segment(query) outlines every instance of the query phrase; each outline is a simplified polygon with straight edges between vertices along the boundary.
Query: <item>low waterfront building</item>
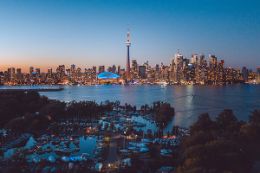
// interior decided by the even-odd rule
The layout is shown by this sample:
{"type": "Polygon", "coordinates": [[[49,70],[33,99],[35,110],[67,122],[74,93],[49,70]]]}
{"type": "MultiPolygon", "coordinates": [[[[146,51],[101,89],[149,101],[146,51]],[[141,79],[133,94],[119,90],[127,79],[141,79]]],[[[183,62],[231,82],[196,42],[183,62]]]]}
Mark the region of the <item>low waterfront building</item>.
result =
{"type": "Polygon", "coordinates": [[[99,84],[116,84],[120,83],[120,79],[119,81],[120,76],[117,74],[110,72],[101,72],[103,73],[99,73],[97,76],[97,79],[99,84]]]}

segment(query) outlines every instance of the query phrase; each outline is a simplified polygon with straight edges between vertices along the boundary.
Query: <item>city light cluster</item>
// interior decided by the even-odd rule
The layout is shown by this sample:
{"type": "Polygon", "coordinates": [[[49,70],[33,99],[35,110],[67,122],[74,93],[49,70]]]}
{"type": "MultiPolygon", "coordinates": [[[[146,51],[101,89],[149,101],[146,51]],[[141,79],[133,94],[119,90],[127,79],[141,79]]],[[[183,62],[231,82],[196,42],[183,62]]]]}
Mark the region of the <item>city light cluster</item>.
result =
{"type": "Polygon", "coordinates": [[[87,68],[83,69],[73,64],[70,68],[66,68],[65,65],[59,65],[55,71],[50,67],[47,72],[41,72],[40,68],[29,67],[29,73],[23,73],[21,68],[8,68],[7,71],[0,72],[0,84],[9,85],[23,85],[62,84],[75,85],[73,84],[92,85],[108,83],[122,84],[126,83],[135,84],[181,84],[185,85],[189,84],[208,85],[221,85],[241,82],[260,83],[260,68],[255,72],[244,67],[241,69],[236,69],[224,66],[224,60],[217,61],[219,60],[215,55],[211,55],[207,58],[203,55],[193,54],[190,59],[186,58],[178,52],[175,55],[170,65],[158,64],[152,67],[148,62],[148,61],[142,64],[138,64],[136,60],[133,60],[130,68],[130,76],[127,75],[126,70],[119,66],[113,65],[106,68],[102,65],[97,67],[87,68]],[[111,80],[107,78],[103,79],[98,78],[98,75],[107,71],[116,74],[120,77],[115,80],[111,80]]]}

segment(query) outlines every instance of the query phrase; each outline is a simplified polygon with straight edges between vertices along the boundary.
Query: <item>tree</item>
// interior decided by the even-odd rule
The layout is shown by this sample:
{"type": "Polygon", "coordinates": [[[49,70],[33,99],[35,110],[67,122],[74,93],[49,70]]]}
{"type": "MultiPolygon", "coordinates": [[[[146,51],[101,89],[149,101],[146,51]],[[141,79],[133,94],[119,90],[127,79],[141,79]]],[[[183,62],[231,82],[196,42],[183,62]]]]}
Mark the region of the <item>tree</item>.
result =
{"type": "Polygon", "coordinates": [[[260,159],[260,147],[259,149],[260,143],[260,111],[258,110],[254,110],[256,111],[253,111],[251,116],[249,118],[249,122],[246,124],[245,124],[242,126],[240,131],[242,136],[241,138],[241,142],[246,146],[246,150],[253,159],[260,159]]]}
{"type": "Polygon", "coordinates": [[[215,121],[211,120],[208,114],[204,114],[199,117],[196,123],[190,127],[191,135],[186,137],[182,140],[181,145],[179,152],[180,157],[179,159],[179,163],[177,167],[177,173],[192,172],[192,173],[203,172],[233,172],[240,173],[249,172],[252,168],[252,160],[250,155],[244,142],[243,142],[245,138],[241,135],[240,130],[244,125],[244,123],[239,122],[235,117],[231,110],[225,110],[217,116],[215,121]]]}
{"type": "Polygon", "coordinates": [[[216,128],[216,123],[212,121],[208,113],[203,113],[205,114],[201,114],[198,118],[197,122],[193,124],[190,128],[190,132],[193,133],[197,133],[199,131],[208,132],[206,131],[212,130],[216,128]]]}
{"type": "Polygon", "coordinates": [[[175,114],[174,109],[169,103],[161,103],[159,104],[154,109],[155,115],[155,119],[157,123],[158,123],[160,128],[162,128],[171,120],[174,115],[175,114]]]}

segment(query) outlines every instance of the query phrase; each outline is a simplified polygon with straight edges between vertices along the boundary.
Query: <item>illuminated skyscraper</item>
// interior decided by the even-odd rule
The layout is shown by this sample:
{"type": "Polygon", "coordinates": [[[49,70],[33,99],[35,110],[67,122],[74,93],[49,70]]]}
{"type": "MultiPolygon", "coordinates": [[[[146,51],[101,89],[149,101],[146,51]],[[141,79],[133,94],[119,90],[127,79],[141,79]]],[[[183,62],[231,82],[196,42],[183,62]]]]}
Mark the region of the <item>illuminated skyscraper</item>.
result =
{"type": "Polygon", "coordinates": [[[52,68],[48,68],[47,77],[50,78],[52,77],[52,68]]]}
{"type": "Polygon", "coordinates": [[[41,71],[40,72],[40,68],[36,68],[35,71],[37,75],[40,75],[41,71]]]}
{"type": "Polygon", "coordinates": [[[105,71],[105,66],[103,65],[104,66],[99,66],[98,71],[98,73],[101,73],[105,71]]]}
{"type": "Polygon", "coordinates": [[[259,83],[260,85],[260,67],[258,67],[257,70],[257,83],[259,83]]]}
{"type": "Polygon", "coordinates": [[[172,70],[172,76],[173,82],[181,83],[180,82],[182,77],[183,65],[183,55],[178,52],[179,53],[176,53],[173,60],[172,61],[172,67],[171,72],[172,70]]]}
{"type": "Polygon", "coordinates": [[[66,72],[65,67],[65,65],[59,65],[56,70],[56,73],[59,81],[62,81],[65,75],[65,70],[66,72]]]}
{"type": "Polygon", "coordinates": [[[132,71],[135,72],[138,70],[138,65],[136,60],[132,60],[132,71]]]}
{"type": "Polygon", "coordinates": [[[190,62],[191,64],[196,65],[198,64],[199,60],[199,55],[197,54],[192,54],[192,56],[190,62]]]}
{"type": "Polygon", "coordinates": [[[127,32],[127,38],[126,42],[127,50],[127,54],[126,69],[126,79],[129,80],[131,78],[130,73],[130,48],[131,44],[130,39],[130,32],[127,32]]]}
{"type": "Polygon", "coordinates": [[[209,55],[209,67],[208,80],[213,83],[215,84],[217,80],[217,65],[218,67],[217,57],[214,55],[209,55]]]}
{"type": "Polygon", "coordinates": [[[142,65],[144,66],[140,66],[138,67],[139,69],[138,70],[140,78],[144,79],[145,77],[146,79],[146,66],[142,65]]]}
{"type": "Polygon", "coordinates": [[[16,71],[16,77],[18,81],[21,81],[23,77],[21,68],[17,68],[16,71]]]}
{"type": "Polygon", "coordinates": [[[15,69],[13,66],[12,68],[8,68],[8,76],[10,81],[13,82],[15,78],[15,69]]]}
{"type": "Polygon", "coordinates": [[[34,71],[34,67],[30,67],[29,69],[29,73],[31,76],[34,71]]]}
{"type": "Polygon", "coordinates": [[[245,82],[249,81],[248,80],[249,73],[247,68],[245,67],[243,67],[242,70],[242,77],[245,82]]]}

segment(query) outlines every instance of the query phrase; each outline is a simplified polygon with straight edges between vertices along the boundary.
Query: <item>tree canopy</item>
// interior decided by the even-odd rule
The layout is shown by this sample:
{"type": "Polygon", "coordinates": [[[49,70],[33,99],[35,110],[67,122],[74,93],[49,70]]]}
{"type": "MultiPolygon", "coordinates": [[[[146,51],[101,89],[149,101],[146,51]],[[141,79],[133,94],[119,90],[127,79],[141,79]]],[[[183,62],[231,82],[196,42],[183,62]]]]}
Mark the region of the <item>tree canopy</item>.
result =
{"type": "Polygon", "coordinates": [[[180,158],[179,159],[179,164],[177,168],[177,173],[193,173],[210,172],[214,173],[223,172],[227,172],[240,173],[251,172],[254,161],[259,158],[260,134],[260,111],[255,111],[253,112],[248,123],[239,121],[237,119],[231,110],[225,110],[217,116],[215,120],[212,120],[208,114],[203,114],[198,118],[197,122],[192,125],[190,129],[190,136],[185,137],[182,141],[180,150],[179,151],[180,158]]]}

